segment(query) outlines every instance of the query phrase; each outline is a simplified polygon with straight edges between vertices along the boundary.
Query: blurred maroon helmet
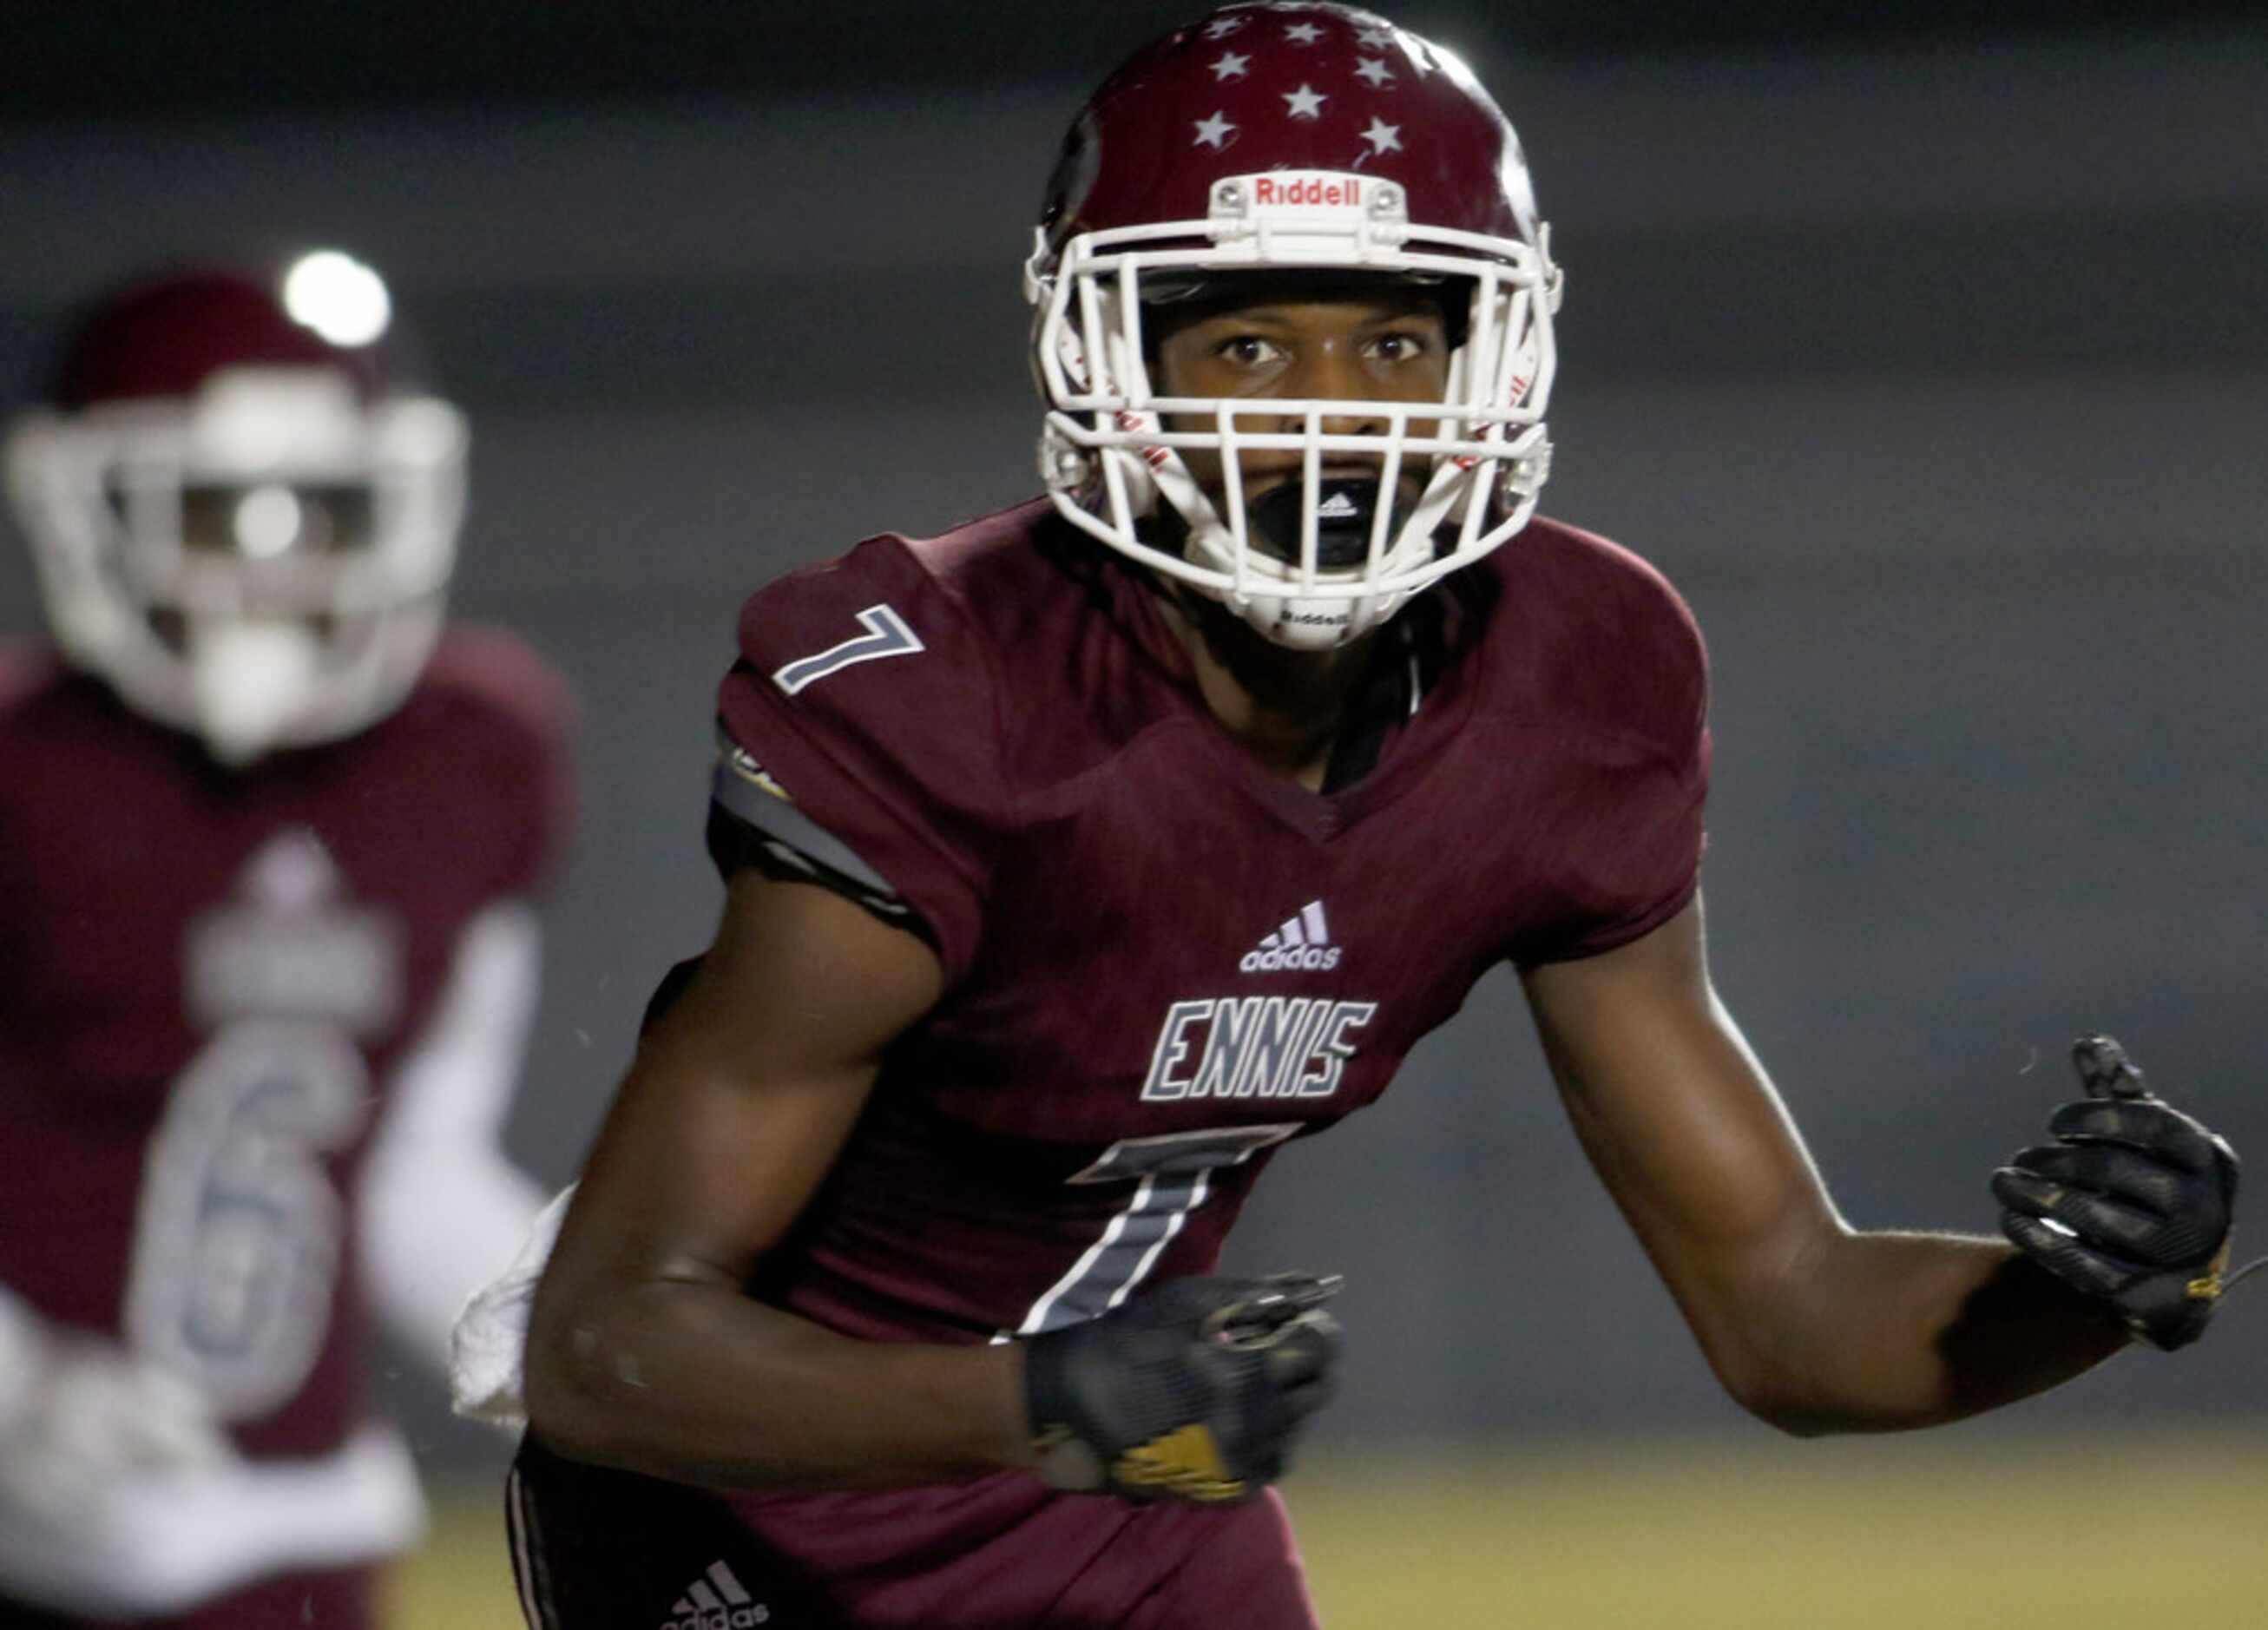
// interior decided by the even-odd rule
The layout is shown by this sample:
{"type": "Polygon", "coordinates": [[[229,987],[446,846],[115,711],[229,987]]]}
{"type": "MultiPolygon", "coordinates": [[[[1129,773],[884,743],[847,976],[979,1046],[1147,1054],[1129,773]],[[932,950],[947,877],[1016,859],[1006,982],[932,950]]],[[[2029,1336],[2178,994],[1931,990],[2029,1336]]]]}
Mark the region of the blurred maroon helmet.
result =
{"type": "Polygon", "coordinates": [[[385,284],[369,268],[336,251],[319,251],[269,273],[229,268],[186,269],[137,281],[92,306],[67,343],[44,407],[19,417],[7,439],[7,483],[33,549],[50,625],[67,657],[106,680],[129,705],[164,724],[198,734],[224,763],[345,736],[386,715],[406,696],[438,636],[462,514],[465,424],[454,408],[415,388],[385,284]]]}
{"type": "Polygon", "coordinates": [[[280,279],[233,268],[202,267],[168,273],[129,285],[85,313],[65,346],[48,400],[58,408],[72,412],[97,403],[155,398],[189,398],[222,369],[247,366],[328,367],[338,371],[365,401],[386,393],[403,370],[395,329],[389,321],[371,341],[344,343],[289,313],[280,279]]]}
{"type": "Polygon", "coordinates": [[[1451,53],[1372,12],[1338,4],[1250,0],[1222,8],[1139,50],[1113,74],[1079,114],[1048,187],[1026,284],[1036,309],[1033,364],[1048,408],[1041,462],[1052,498],[1068,519],[1106,542],[1225,601],[1274,640],[1300,647],[1337,644],[1382,621],[1421,586],[1494,549],[1526,523],[1550,465],[1543,416],[1556,363],[1550,321],[1559,291],[1517,135],[1469,70],[1451,53]],[[1292,273],[1414,282],[1440,290],[1454,356],[1442,402],[1391,407],[1388,435],[1324,435],[1322,421],[1351,414],[1346,403],[1158,397],[1149,378],[1145,313],[1202,295],[1209,303],[1292,273]],[[1296,560],[1253,547],[1247,517],[1235,503],[1219,505],[1190,477],[1182,453],[1231,446],[1307,453],[1306,512],[1320,508],[1322,454],[1425,461],[1425,495],[1414,504],[1378,503],[1359,566],[1320,560],[1311,519],[1296,560]],[[1160,548],[1151,520],[1161,498],[1187,526],[1180,549],[1160,548]]]}

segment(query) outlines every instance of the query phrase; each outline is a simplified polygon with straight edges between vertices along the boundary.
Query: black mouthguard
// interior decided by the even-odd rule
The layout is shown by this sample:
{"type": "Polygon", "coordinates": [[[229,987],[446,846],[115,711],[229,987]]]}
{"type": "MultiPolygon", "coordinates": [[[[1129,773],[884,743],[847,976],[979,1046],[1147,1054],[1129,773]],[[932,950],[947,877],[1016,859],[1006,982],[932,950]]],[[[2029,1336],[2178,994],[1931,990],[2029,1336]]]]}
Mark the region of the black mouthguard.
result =
{"type": "MultiPolygon", "coordinates": [[[[1381,484],[1377,479],[1328,479],[1318,483],[1316,565],[1320,570],[1340,571],[1359,567],[1367,562],[1371,532],[1381,496],[1381,484]]],[[[1250,527],[1261,551],[1295,566],[1300,561],[1305,482],[1295,480],[1278,486],[1247,506],[1250,527]]]]}

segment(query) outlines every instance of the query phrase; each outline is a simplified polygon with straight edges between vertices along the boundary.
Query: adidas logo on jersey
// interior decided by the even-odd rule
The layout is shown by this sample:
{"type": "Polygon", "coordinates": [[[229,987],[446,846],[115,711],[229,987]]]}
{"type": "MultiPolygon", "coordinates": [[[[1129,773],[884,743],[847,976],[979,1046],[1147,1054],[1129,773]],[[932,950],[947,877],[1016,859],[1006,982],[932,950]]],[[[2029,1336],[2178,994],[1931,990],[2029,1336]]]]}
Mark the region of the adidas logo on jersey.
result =
{"type": "Polygon", "coordinates": [[[1295,917],[1286,919],[1278,929],[1264,936],[1252,951],[1247,953],[1238,963],[1241,972],[1252,973],[1286,970],[1328,970],[1338,966],[1342,948],[1331,944],[1322,901],[1309,902],[1295,917]]]}
{"type": "Polygon", "coordinates": [[[1327,520],[1351,520],[1357,518],[1361,513],[1358,506],[1345,491],[1336,491],[1318,507],[1316,513],[1318,519],[1327,520]]]}
{"type": "Polygon", "coordinates": [[[661,1624],[658,1630],[743,1630],[769,1624],[771,1617],[768,1606],[755,1601],[726,1563],[720,1560],[711,1566],[671,1607],[672,1617],[661,1624]]]}

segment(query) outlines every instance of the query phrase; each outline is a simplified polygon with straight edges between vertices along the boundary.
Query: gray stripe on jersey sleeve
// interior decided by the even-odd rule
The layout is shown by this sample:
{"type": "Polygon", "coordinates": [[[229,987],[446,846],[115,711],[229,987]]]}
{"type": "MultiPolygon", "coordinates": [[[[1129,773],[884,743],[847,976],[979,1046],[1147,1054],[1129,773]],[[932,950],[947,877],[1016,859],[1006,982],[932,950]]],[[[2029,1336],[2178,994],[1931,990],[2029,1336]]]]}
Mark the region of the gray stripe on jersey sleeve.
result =
{"type": "Polygon", "coordinates": [[[754,762],[730,742],[722,742],[712,779],[712,799],[733,816],[876,894],[881,900],[897,901],[898,891],[846,845],[800,812],[793,804],[758,785],[741,766],[754,762]]]}

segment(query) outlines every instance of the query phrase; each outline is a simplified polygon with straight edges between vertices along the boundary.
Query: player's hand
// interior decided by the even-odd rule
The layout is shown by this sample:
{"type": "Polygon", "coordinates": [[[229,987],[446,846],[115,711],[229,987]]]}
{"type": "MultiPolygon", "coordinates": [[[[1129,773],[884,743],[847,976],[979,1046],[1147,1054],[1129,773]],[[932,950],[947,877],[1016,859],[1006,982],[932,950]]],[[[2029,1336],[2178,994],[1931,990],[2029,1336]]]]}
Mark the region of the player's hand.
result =
{"type": "Polygon", "coordinates": [[[0,1594],[76,1614],[133,1618],[177,1610],[188,1598],[158,1585],[145,1560],[170,1537],[151,1531],[151,1520],[178,1514],[186,1527],[213,1479],[238,1464],[235,1450],[197,1390],[112,1343],[47,1331],[24,1344],[7,1420],[0,1420],[0,1594]]]}
{"type": "Polygon", "coordinates": [[[2031,1258],[2070,1287],[2110,1303],[2137,1335],[2168,1351],[2185,1346],[2201,1336],[2224,1287],[2238,1176],[2237,1157],[2225,1140],[2153,1095],[2116,1041],[2096,1035],[2076,1042],[2073,1056],[2088,1096],[2058,1109],[2047,1125],[2056,1142],[2023,1150],[1994,1174],[1991,1188],[2005,1207],[2002,1228],[2031,1258]]]}
{"type": "Polygon", "coordinates": [[[235,1451],[202,1394],[188,1383],[107,1341],[54,1334],[33,1354],[20,1412],[0,1443],[0,1474],[16,1499],[61,1505],[82,1504],[120,1482],[173,1471],[202,1470],[235,1462],[235,1451]]]}
{"type": "Polygon", "coordinates": [[[1341,1286],[1338,1277],[1287,1273],[1263,1279],[1188,1278],[1166,1281],[1114,1312],[1027,1340],[1026,1391],[1042,1477],[1058,1488],[1116,1494],[1135,1501],[1172,1498],[1211,1504],[1246,1501],[1283,1473],[1300,1425],[1332,1396],[1331,1369],[1341,1346],[1339,1326],[1322,1306],[1341,1286]]]}

